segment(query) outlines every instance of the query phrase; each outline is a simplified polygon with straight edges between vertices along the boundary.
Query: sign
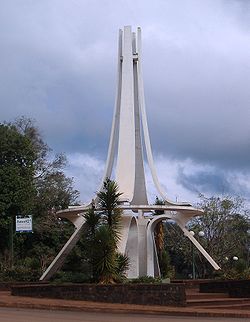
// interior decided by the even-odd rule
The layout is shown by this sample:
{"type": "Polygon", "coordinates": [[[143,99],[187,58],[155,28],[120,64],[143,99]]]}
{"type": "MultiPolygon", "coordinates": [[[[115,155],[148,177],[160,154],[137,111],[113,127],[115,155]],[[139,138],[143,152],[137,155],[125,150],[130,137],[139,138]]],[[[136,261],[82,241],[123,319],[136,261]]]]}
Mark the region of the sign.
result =
{"type": "Polygon", "coordinates": [[[32,215],[27,215],[29,216],[16,216],[16,232],[32,232],[32,215]]]}

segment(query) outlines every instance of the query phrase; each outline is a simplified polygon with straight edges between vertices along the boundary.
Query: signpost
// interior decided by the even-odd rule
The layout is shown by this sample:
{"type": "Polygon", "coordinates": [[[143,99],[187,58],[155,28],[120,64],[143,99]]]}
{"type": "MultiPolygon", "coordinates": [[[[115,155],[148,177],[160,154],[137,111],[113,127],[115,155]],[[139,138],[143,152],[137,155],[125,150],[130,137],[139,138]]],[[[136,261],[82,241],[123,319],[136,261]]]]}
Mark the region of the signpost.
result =
{"type": "Polygon", "coordinates": [[[20,233],[25,232],[32,232],[32,215],[27,215],[29,216],[16,216],[16,232],[20,233]]]}

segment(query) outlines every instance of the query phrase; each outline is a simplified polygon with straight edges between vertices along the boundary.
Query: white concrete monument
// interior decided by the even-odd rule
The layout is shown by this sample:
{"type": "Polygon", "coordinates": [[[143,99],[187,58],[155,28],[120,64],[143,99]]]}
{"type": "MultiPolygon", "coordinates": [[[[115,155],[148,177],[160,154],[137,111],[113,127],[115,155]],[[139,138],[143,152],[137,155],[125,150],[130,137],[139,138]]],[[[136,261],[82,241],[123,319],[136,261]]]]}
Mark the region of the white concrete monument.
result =
{"type": "MultiPolygon", "coordinates": [[[[195,208],[187,203],[176,203],[169,200],[159,182],[155,169],[151,147],[144,101],[144,91],[141,64],[141,29],[137,28],[137,34],[131,31],[131,26],[126,26],[123,31],[119,30],[118,61],[118,76],[116,100],[107,159],[106,166],[101,187],[106,178],[111,178],[114,172],[114,178],[119,187],[119,191],[123,193],[120,206],[123,210],[122,223],[122,232],[119,247],[119,251],[128,255],[131,262],[127,277],[150,276],[159,276],[160,272],[154,238],[154,228],[159,221],[170,219],[175,221],[189,239],[216,270],[221,269],[190,232],[186,229],[186,224],[192,217],[202,215],[203,211],[195,208]],[[144,159],[147,159],[154,183],[160,197],[165,201],[165,205],[149,205],[147,195],[144,168],[144,159]],[[161,210],[164,215],[153,215],[154,210],[161,210]],[[145,158],[143,152],[143,141],[145,146],[145,158]]],[[[47,280],[60,268],[68,254],[78,241],[84,226],[84,214],[91,206],[91,202],[86,206],[71,207],[58,213],[60,217],[67,217],[75,226],[75,231],[63,248],[39,280],[47,280]]]]}

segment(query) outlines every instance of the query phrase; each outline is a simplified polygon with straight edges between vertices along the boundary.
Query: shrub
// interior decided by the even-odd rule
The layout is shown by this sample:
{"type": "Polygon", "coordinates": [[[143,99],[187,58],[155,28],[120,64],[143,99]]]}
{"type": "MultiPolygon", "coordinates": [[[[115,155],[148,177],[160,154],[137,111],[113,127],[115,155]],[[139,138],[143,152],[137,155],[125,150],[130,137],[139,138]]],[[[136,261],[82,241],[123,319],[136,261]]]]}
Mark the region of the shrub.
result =
{"type": "Polygon", "coordinates": [[[162,282],[161,278],[160,277],[144,276],[143,276],[138,278],[132,279],[128,282],[130,283],[145,284],[161,284],[162,282]]]}

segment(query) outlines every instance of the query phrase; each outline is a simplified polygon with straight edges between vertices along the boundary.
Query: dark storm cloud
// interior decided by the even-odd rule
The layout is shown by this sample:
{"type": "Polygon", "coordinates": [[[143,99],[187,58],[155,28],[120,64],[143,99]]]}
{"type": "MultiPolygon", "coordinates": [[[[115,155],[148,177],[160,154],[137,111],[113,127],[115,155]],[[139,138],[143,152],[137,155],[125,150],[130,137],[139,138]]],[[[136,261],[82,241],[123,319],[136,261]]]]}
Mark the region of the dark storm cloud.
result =
{"type": "Polygon", "coordinates": [[[209,191],[214,191],[214,193],[225,194],[232,193],[231,187],[229,182],[225,174],[221,173],[214,173],[207,171],[198,171],[197,173],[193,174],[189,174],[189,175],[184,173],[181,169],[178,174],[177,182],[179,183],[187,189],[197,194],[201,192],[206,193],[211,192],[209,191]]]}
{"type": "MultiPolygon", "coordinates": [[[[228,167],[249,167],[250,159],[250,129],[249,125],[250,113],[250,92],[247,85],[250,81],[250,30],[246,26],[246,21],[242,24],[239,17],[246,16],[234,1],[232,7],[222,1],[218,7],[214,2],[205,1],[190,14],[183,15],[184,19],[174,30],[170,23],[155,42],[158,48],[156,55],[160,58],[154,60],[153,66],[145,65],[147,103],[154,148],[176,157],[183,158],[190,157],[198,162],[206,162],[228,167]],[[155,79],[158,81],[148,83],[149,74],[151,79],[155,79]]],[[[152,55],[148,47],[145,55],[152,55]]]]}
{"type": "MultiPolygon", "coordinates": [[[[52,3],[44,1],[44,6],[28,1],[7,2],[2,12],[1,27],[1,77],[0,97],[2,109],[1,120],[12,119],[20,115],[26,115],[36,119],[46,138],[53,147],[59,150],[71,151],[85,149],[92,150],[100,139],[107,142],[108,138],[107,126],[110,128],[114,93],[114,87],[110,86],[115,77],[115,63],[111,60],[108,37],[105,43],[101,37],[91,34],[91,25],[86,29],[77,10],[80,9],[84,10],[87,5],[78,8],[77,2],[72,1],[71,16],[67,16],[69,7],[65,2],[60,2],[61,7],[57,1],[52,3]],[[110,116],[107,115],[106,110],[110,110],[110,116]]],[[[113,44],[114,50],[117,44],[113,44]]],[[[102,141],[99,147],[103,146],[102,141]]]]}
{"type": "Polygon", "coordinates": [[[248,176],[250,172],[250,93],[249,89],[250,77],[250,9],[249,1],[197,0],[161,1],[108,1],[46,0],[40,1],[18,0],[2,0],[0,15],[0,104],[1,108],[0,121],[12,120],[21,115],[35,118],[46,140],[53,149],[71,154],[78,153],[97,155],[104,161],[107,148],[115,95],[117,39],[118,29],[129,24],[142,27],[143,45],[143,64],[147,111],[154,152],[178,163],[190,159],[201,167],[213,166],[215,170],[213,174],[199,171],[192,176],[179,173],[179,182],[190,190],[200,188],[217,191],[220,184],[229,185],[233,183],[221,173],[221,169],[231,170],[248,176]],[[192,182],[191,188],[186,184],[188,179],[192,182]]]}
{"type": "Polygon", "coordinates": [[[246,174],[239,174],[238,172],[230,173],[222,169],[215,168],[205,169],[197,169],[197,171],[186,173],[183,167],[179,167],[177,174],[177,183],[179,184],[189,191],[190,191],[197,195],[201,194],[211,194],[211,191],[213,194],[230,195],[236,195],[240,196],[249,200],[249,193],[250,189],[249,182],[249,175],[247,179],[246,174]],[[245,180],[241,180],[244,176],[245,180]]]}

